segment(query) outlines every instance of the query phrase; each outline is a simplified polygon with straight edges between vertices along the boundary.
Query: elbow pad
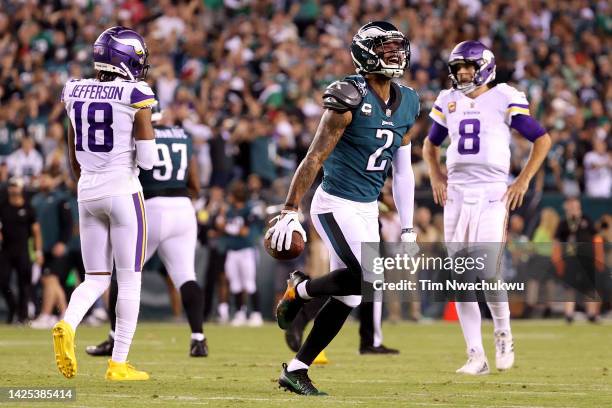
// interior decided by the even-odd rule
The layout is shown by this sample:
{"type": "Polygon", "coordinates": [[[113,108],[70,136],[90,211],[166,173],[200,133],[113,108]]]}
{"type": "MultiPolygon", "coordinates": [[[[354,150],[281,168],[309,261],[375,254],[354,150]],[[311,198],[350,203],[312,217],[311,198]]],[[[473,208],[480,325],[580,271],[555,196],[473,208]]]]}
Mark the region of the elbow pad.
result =
{"type": "Polygon", "coordinates": [[[139,167],[145,170],[151,170],[157,158],[157,154],[156,143],[154,139],[150,140],[136,140],[136,162],[139,167]]]}

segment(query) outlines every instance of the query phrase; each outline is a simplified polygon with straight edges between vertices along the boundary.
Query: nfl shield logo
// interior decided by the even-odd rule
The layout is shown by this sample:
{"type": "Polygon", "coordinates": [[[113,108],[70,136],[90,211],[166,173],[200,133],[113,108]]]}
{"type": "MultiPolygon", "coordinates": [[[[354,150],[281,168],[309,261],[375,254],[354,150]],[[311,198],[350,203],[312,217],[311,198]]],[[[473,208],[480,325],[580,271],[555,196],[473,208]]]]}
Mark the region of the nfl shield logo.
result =
{"type": "Polygon", "coordinates": [[[451,102],[449,103],[448,104],[448,109],[449,113],[451,113],[455,112],[456,108],[456,104],[455,102],[451,102]]]}

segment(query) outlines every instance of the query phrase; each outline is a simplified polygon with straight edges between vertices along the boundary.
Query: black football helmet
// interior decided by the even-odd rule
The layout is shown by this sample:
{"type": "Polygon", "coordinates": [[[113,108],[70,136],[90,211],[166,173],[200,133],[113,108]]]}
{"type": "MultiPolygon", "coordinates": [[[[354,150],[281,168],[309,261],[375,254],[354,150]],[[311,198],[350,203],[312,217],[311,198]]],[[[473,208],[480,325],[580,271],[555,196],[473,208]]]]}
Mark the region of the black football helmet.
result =
{"type": "Polygon", "coordinates": [[[410,45],[408,39],[392,24],[382,21],[376,21],[367,24],[360,28],[354,37],[351,46],[351,55],[358,74],[381,74],[390,78],[402,77],[405,69],[409,67],[410,55],[410,45]],[[389,63],[384,62],[386,56],[389,63]],[[389,53],[394,53],[390,56],[389,57],[389,53]]]}

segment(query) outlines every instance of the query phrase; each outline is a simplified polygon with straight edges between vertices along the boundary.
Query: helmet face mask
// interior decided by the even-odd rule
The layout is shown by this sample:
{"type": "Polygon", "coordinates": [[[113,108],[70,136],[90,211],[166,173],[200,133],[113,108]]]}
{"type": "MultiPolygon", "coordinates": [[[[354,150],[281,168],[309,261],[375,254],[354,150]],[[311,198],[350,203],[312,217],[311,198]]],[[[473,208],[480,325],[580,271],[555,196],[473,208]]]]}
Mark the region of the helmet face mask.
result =
{"type": "Polygon", "coordinates": [[[358,74],[380,74],[390,78],[400,77],[404,74],[405,69],[409,67],[410,53],[410,46],[409,42],[406,38],[396,27],[389,23],[385,22],[373,22],[363,26],[354,37],[351,47],[351,55],[358,74]]]}
{"type": "Polygon", "coordinates": [[[477,88],[483,86],[493,81],[496,75],[496,67],[494,54],[483,44],[477,41],[465,41],[456,45],[451,53],[448,64],[450,78],[454,89],[456,89],[466,94],[473,92],[477,88]],[[472,65],[475,69],[473,77],[471,81],[467,82],[460,81],[458,74],[460,67],[466,64],[472,65]]]}
{"type": "Polygon", "coordinates": [[[147,63],[148,55],[148,50],[143,38],[135,31],[125,27],[118,26],[109,28],[102,33],[95,42],[93,49],[94,68],[99,71],[116,74],[126,79],[133,80],[141,80],[145,79],[149,66],[147,63]]]}

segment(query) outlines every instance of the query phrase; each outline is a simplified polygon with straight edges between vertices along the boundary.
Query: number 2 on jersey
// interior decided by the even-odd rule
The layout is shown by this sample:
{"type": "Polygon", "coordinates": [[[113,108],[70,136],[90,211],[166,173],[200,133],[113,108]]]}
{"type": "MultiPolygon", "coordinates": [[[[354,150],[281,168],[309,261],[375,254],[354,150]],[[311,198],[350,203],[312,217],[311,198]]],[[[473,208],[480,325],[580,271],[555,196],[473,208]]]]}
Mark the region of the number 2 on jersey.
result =
{"type": "MultiPolygon", "coordinates": [[[[154,179],[161,181],[166,181],[171,179],[173,170],[173,163],[169,147],[165,144],[161,143],[157,143],[158,159],[154,165],[155,168],[152,174],[154,179]]],[[[175,178],[180,181],[184,180],[187,167],[187,145],[180,143],[172,143],[171,148],[173,153],[180,153],[180,164],[175,178]]]]}
{"type": "Polygon", "coordinates": [[[479,136],[480,130],[480,120],[472,118],[462,120],[459,124],[459,131],[460,137],[458,145],[458,153],[464,155],[477,154],[480,149],[480,140],[479,136]]]}
{"type": "Polygon", "coordinates": [[[377,162],[380,157],[385,149],[389,148],[393,142],[394,134],[391,130],[387,129],[378,129],[376,134],[376,138],[381,139],[386,138],[385,144],[377,149],[376,151],[369,156],[368,162],[366,170],[369,171],[385,171],[387,164],[387,160],[381,160],[378,164],[377,162]]]}
{"type": "MultiPolygon", "coordinates": [[[[108,152],[112,151],[114,139],[113,130],[111,126],[113,122],[113,112],[111,104],[104,102],[91,102],[87,109],[87,146],[89,151],[94,152],[108,152]],[[103,132],[103,141],[100,145],[96,141],[96,134],[97,130],[103,132]]],[[[78,101],[74,103],[75,125],[76,140],[75,141],[75,149],[78,151],[84,151],[83,142],[83,135],[82,112],[85,101],[78,101]]]]}

